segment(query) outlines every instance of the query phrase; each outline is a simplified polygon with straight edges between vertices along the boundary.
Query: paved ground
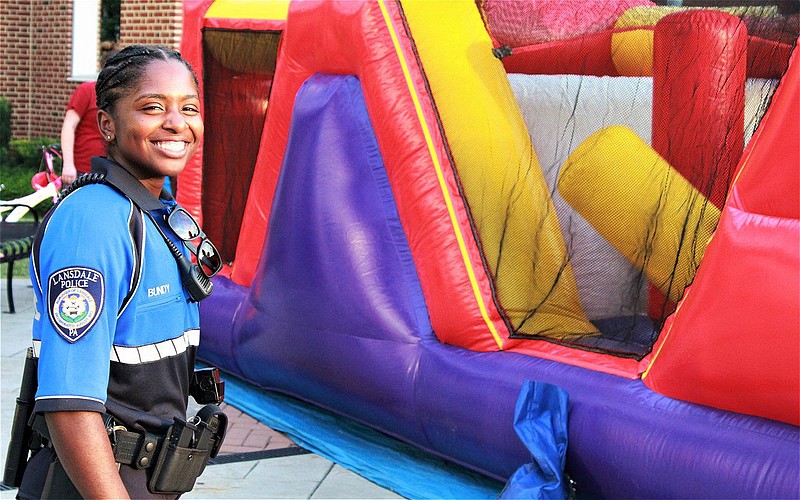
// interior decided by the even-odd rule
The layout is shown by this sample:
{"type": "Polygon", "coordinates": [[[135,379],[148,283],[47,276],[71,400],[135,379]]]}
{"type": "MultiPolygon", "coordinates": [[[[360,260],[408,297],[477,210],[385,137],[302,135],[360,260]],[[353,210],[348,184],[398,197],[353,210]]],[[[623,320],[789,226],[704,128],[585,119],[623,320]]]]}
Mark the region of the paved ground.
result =
{"type": "MultiPolygon", "coordinates": [[[[224,405],[223,409],[229,417],[229,431],[222,450],[198,480],[194,490],[182,498],[246,498],[250,499],[289,498],[319,499],[402,498],[391,491],[382,488],[354,473],[297,446],[291,440],[230,405],[224,405]]],[[[9,433],[26,349],[30,343],[30,326],[33,312],[32,292],[27,279],[13,279],[16,314],[9,314],[3,278],[0,320],[0,467],[4,466],[9,433]]],[[[0,491],[0,500],[14,498],[16,490],[0,491]]]]}

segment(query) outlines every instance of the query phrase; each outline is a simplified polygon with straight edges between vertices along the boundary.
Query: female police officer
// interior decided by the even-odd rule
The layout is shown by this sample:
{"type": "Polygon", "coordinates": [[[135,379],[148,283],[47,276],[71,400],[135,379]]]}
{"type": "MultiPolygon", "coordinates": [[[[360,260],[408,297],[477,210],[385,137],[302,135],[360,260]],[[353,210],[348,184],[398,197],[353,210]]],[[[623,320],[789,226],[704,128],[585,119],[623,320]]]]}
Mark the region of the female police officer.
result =
{"type": "MultiPolygon", "coordinates": [[[[39,383],[34,412],[45,417],[49,446],[32,456],[19,490],[20,497],[39,497],[64,472],[82,497],[101,498],[143,497],[153,495],[153,455],[153,445],[143,446],[120,464],[119,451],[111,443],[116,432],[161,438],[175,417],[185,418],[199,330],[198,301],[210,284],[182,254],[188,251],[183,241],[200,238],[207,276],[217,271],[220,264],[213,248],[191,218],[162,189],[165,177],[179,175],[196,149],[204,134],[196,75],[176,51],[161,47],[129,46],[107,61],[97,80],[98,125],[106,142],[107,157],[92,159],[94,182],[70,192],[51,212],[31,265],[37,309],[33,325],[34,351],[38,356],[39,383]],[[193,279],[200,292],[186,288],[193,279]]],[[[48,494],[65,494],[57,488],[48,494]]]]}

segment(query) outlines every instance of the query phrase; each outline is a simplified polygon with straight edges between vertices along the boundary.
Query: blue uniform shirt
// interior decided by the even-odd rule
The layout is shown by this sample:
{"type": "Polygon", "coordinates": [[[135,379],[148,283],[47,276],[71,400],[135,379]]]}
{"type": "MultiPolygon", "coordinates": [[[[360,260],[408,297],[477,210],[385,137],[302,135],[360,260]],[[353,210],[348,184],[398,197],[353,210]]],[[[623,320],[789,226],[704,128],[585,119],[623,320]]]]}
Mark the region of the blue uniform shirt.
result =
{"type": "MultiPolygon", "coordinates": [[[[194,367],[194,354],[199,341],[199,316],[197,304],[190,301],[183,287],[175,260],[151,219],[135,208],[134,204],[116,188],[105,184],[91,184],[78,189],[57,204],[43,230],[37,264],[31,259],[31,273],[35,294],[35,316],[33,326],[34,351],[39,357],[39,382],[34,412],[73,410],[108,412],[132,430],[164,431],[172,422],[174,416],[185,417],[189,386],[194,367]],[[143,238],[133,237],[129,227],[137,220],[145,228],[143,238]],[[133,286],[136,292],[125,302],[133,286]],[[136,252],[136,245],[142,245],[142,252],[136,252]]],[[[154,216],[165,234],[185,252],[185,247],[164,222],[164,217],[175,204],[171,199],[158,199],[142,191],[144,187],[119,166],[105,159],[93,158],[103,163],[115,185],[127,193],[129,188],[136,192],[139,204],[154,216]],[[141,203],[141,196],[151,198],[141,203]]]]}

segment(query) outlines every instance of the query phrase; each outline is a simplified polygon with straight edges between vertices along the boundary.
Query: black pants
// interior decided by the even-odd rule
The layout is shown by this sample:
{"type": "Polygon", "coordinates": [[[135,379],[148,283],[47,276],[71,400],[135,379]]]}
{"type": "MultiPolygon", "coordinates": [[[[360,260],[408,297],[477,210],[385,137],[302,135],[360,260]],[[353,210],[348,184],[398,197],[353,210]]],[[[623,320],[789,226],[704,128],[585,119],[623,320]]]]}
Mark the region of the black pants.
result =
{"type": "MultiPolygon", "coordinates": [[[[18,491],[17,498],[25,500],[41,499],[45,493],[44,489],[50,474],[49,497],[62,499],[81,498],[68,479],[58,460],[53,448],[47,447],[39,451],[29,460],[20,486],[18,491]]],[[[136,469],[126,465],[121,465],[119,470],[122,481],[132,499],[175,499],[179,496],[153,494],[148,491],[147,486],[148,479],[146,470],[136,469]]]]}

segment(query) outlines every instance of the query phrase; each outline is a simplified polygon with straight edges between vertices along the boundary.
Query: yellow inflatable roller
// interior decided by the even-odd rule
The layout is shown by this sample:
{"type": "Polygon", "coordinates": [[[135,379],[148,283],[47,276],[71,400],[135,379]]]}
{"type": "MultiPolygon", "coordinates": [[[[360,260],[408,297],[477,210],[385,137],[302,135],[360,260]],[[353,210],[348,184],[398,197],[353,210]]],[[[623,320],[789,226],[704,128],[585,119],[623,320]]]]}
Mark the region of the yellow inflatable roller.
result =
{"type": "Polygon", "coordinates": [[[625,257],[644,272],[648,279],[673,301],[679,300],[686,286],[691,283],[707,244],[717,224],[720,214],[719,210],[712,204],[648,145],[631,130],[623,126],[612,126],[593,133],[569,156],[559,176],[558,188],[564,199],[625,257]]]}

